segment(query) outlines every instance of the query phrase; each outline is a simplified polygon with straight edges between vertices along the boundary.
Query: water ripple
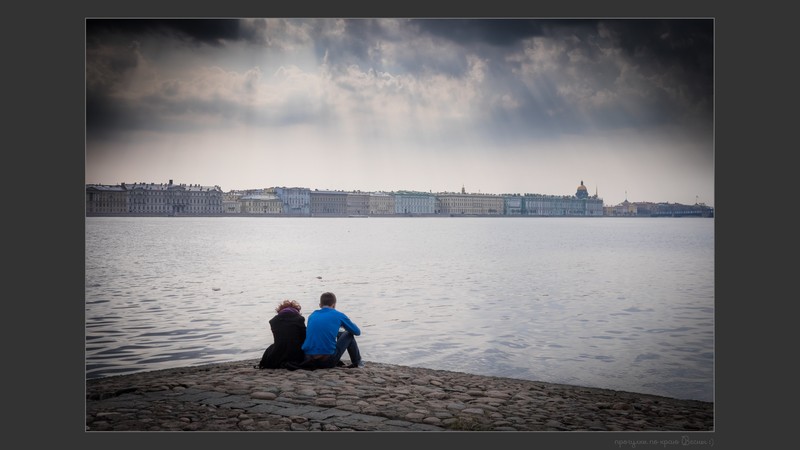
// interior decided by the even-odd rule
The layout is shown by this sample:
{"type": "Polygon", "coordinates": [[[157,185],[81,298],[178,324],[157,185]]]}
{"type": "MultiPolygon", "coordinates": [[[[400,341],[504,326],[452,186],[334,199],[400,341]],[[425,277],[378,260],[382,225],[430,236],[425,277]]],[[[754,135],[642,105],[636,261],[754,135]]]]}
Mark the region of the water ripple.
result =
{"type": "Polygon", "coordinates": [[[702,219],[605,220],[601,219],[506,220],[432,219],[365,221],[331,220],[259,220],[187,218],[87,218],[85,320],[86,378],[259,357],[272,339],[268,323],[279,299],[298,299],[306,317],[316,308],[321,291],[337,292],[339,308],[363,328],[358,340],[364,359],[414,366],[708,400],[713,398],[714,354],[714,321],[713,222],[702,219]]]}

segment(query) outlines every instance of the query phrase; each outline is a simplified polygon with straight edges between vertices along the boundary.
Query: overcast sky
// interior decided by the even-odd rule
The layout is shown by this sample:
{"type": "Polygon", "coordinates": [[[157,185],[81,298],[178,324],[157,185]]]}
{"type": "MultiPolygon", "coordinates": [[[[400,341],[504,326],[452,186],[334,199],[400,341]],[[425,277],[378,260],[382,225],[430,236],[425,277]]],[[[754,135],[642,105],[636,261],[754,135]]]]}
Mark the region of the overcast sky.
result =
{"type": "Polygon", "coordinates": [[[86,183],[112,184],[141,182],[219,185],[224,191],[278,186],[370,191],[414,190],[441,192],[521,193],[573,195],[581,181],[611,206],[624,200],[714,204],[713,92],[714,88],[713,19],[524,20],[520,19],[325,19],[190,19],[184,20],[86,19],[86,183]]]}

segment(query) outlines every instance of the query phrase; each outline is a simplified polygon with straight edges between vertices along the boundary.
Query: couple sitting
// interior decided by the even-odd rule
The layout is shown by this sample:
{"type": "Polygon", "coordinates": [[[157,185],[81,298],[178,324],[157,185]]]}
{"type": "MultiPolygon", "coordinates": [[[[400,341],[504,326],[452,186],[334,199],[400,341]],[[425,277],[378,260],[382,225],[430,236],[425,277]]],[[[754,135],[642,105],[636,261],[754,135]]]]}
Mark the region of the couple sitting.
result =
{"type": "Polygon", "coordinates": [[[344,314],[336,309],[336,296],[330,292],[325,292],[320,297],[319,309],[311,313],[306,327],[305,319],[300,313],[301,307],[297,301],[285,300],[276,309],[277,314],[269,321],[274,341],[265,351],[257,368],[285,368],[289,370],[303,369],[310,370],[342,366],[341,357],[347,350],[351,363],[350,368],[364,367],[355,337],[360,335],[360,329],[344,314]]]}

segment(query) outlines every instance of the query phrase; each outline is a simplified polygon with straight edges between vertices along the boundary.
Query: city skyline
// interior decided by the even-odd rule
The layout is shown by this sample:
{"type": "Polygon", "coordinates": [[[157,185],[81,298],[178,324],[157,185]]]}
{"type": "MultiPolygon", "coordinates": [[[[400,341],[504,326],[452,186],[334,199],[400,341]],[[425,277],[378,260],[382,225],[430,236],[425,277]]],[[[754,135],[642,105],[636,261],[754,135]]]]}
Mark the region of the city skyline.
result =
{"type": "Polygon", "coordinates": [[[627,201],[714,204],[713,93],[713,20],[709,19],[328,19],[86,19],[86,184],[109,184],[175,181],[223,187],[226,191],[278,186],[293,186],[335,190],[457,192],[465,185],[467,192],[572,195],[581,180],[609,206],[627,201]]]}
{"type": "MultiPolygon", "coordinates": [[[[238,192],[255,192],[279,188],[292,188],[307,189],[311,192],[317,191],[324,192],[336,192],[378,194],[387,194],[407,192],[410,193],[435,194],[446,194],[461,193],[461,190],[447,191],[421,191],[401,188],[393,191],[368,191],[357,189],[350,190],[334,189],[329,189],[322,187],[298,186],[299,185],[276,186],[248,187],[237,189],[228,189],[218,184],[202,184],[170,179],[166,182],[160,181],[151,182],[145,181],[126,182],[127,187],[132,187],[136,185],[168,185],[173,184],[177,186],[187,186],[218,187],[223,193],[238,192]]],[[[534,196],[573,197],[575,196],[580,185],[579,183],[573,193],[557,194],[545,194],[534,192],[510,192],[506,193],[484,192],[479,192],[471,191],[464,186],[464,194],[467,195],[481,194],[489,196],[512,196],[517,195],[521,196],[530,195],[534,196]]],[[[644,199],[643,200],[629,201],[631,203],[657,203],[680,204],[690,205],[695,203],[685,203],[670,201],[655,202],[644,199]]],[[[589,191],[587,187],[587,193],[591,199],[595,197],[604,201],[603,206],[618,206],[621,202],[612,205],[605,202],[605,199],[601,196],[589,191]]],[[[116,186],[121,187],[121,183],[87,183],[87,186],[116,186]]],[[[706,204],[698,199],[697,199],[698,204],[706,204]]]]}

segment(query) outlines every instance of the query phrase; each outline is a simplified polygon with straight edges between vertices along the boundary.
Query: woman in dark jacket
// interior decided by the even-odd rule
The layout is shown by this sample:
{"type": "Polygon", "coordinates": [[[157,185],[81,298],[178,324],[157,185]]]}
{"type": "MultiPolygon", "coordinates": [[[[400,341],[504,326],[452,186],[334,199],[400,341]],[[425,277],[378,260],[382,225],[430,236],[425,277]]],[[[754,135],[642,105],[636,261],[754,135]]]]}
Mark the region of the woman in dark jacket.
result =
{"type": "Polygon", "coordinates": [[[269,368],[273,369],[284,368],[287,362],[300,364],[304,359],[304,353],[301,348],[306,336],[306,329],[305,318],[300,314],[301,306],[296,300],[283,300],[276,309],[277,313],[269,322],[273,338],[273,343],[267,347],[257,368],[269,368]]]}

